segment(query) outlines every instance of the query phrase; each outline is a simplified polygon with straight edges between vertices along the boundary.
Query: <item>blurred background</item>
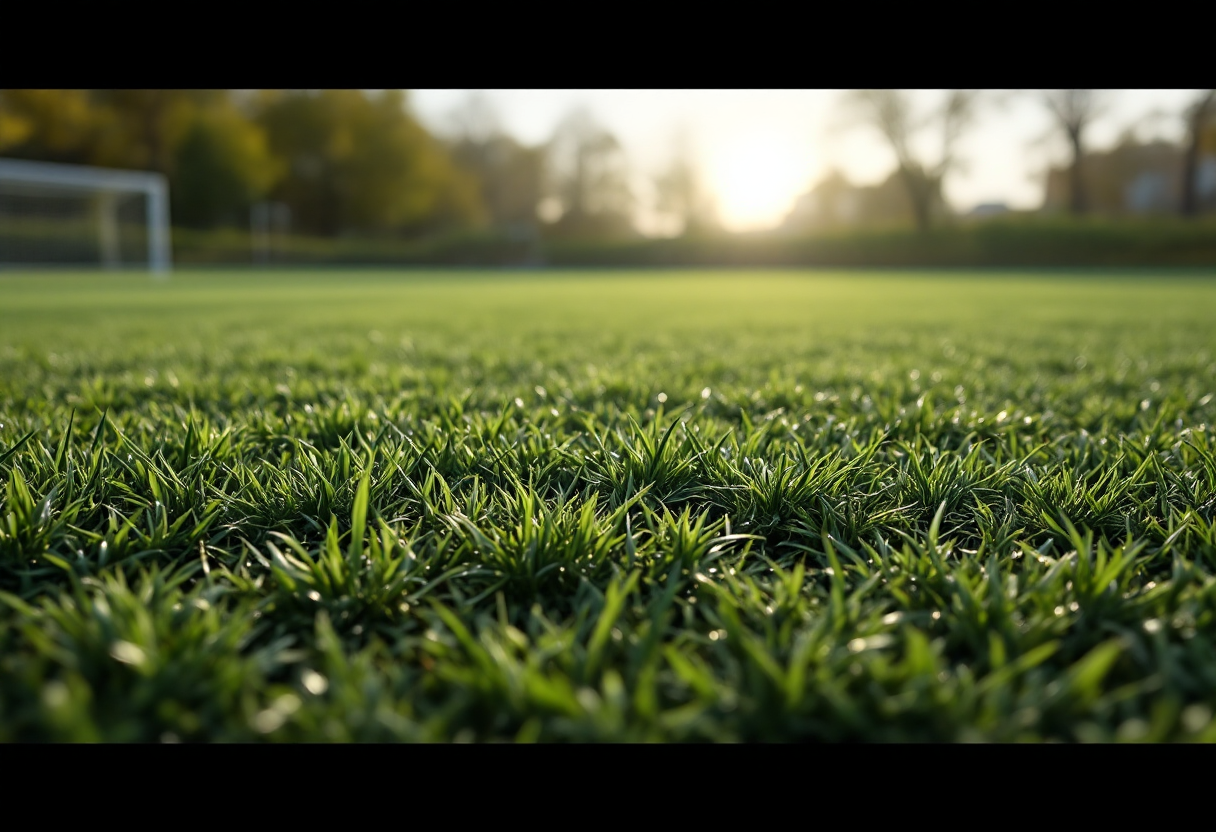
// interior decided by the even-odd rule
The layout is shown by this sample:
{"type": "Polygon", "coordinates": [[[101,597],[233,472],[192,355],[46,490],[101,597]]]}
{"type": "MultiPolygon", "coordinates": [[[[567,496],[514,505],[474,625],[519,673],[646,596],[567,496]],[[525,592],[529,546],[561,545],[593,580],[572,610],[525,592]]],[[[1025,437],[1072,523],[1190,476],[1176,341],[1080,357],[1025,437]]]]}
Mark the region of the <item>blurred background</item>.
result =
{"type": "MultiPolygon", "coordinates": [[[[810,91],[346,90],[0,90],[0,162],[41,162],[159,173],[166,179],[174,266],[341,264],[511,266],[805,265],[938,266],[1216,265],[1216,98],[1213,90],[814,90],[810,91]]],[[[0,166],[0,267],[74,264],[130,267],[148,262],[148,200],[6,180],[0,166]]]]}

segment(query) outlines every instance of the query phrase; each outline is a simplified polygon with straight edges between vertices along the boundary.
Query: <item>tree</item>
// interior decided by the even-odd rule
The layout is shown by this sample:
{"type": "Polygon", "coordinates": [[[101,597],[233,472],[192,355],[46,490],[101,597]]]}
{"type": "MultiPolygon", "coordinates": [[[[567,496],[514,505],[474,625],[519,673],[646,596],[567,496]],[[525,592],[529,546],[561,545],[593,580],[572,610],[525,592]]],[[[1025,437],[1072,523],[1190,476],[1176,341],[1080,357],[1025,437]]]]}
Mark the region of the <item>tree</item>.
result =
{"type": "Polygon", "coordinates": [[[94,164],[110,167],[157,171],[173,177],[177,149],[191,129],[201,110],[224,103],[228,92],[221,90],[169,90],[126,89],[122,90],[91,90],[91,96],[98,113],[92,155],[94,164]]]}
{"type": "Polygon", "coordinates": [[[299,229],[332,235],[344,231],[422,231],[476,221],[483,214],[475,178],[455,167],[446,149],[414,120],[400,91],[386,91],[374,96],[351,90],[304,92],[201,90],[0,90],[0,152],[19,158],[163,172],[169,177],[174,219],[201,228],[228,221],[242,222],[250,204],[271,192],[291,208],[299,229]]]}
{"type": "Polygon", "coordinates": [[[266,129],[270,150],[285,163],[284,177],[272,193],[291,206],[297,228],[328,236],[342,232],[416,232],[476,221],[483,214],[473,177],[457,169],[443,147],[408,113],[404,94],[393,89],[372,95],[356,90],[325,90],[317,92],[297,91],[260,95],[253,104],[259,123],[266,129]]]}
{"type": "Polygon", "coordinates": [[[1216,90],[1209,89],[1201,93],[1187,108],[1184,115],[1188,128],[1183,160],[1180,208],[1183,216],[1193,216],[1198,213],[1197,174],[1201,145],[1205,126],[1210,118],[1216,113],[1216,90]]]}
{"type": "Polygon", "coordinates": [[[266,150],[262,132],[234,108],[225,90],[5,90],[0,96],[0,124],[7,140],[0,149],[7,155],[44,161],[155,171],[168,175],[173,218],[189,225],[209,226],[223,215],[238,212],[270,184],[275,167],[266,150]]]}
{"type": "Polygon", "coordinates": [[[461,140],[481,147],[504,133],[499,114],[484,93],[477,90],[468,96],[463,103],[450,112],[448,117],[453,129],[452,133],[461,140]]]}
{"type": "Polygon", "coordinates": [[[4,90],[0,92],[0,147],[7,155],[36,160],[155,171],[173,176],[176,150],[203,109],[224,104],[228,94],[221,90],[4,90]]]}
{"type": "Polygon", "coordinates": [[[845,111],[854,124],[864,124],[880,133],[895,156],[900,176],[909,198],[916,227],[923,232],[930,227],[934,216],[943,207],[942,184],[945,177],[957,164],[956,149],[958,139],[973,121],[981,99],[977,91],[949,90],[941,104],[923,116],[916,113],[911,92],[904,90],[856,90],[848,92],[843,101],[845,111]],[[938,130],[939,151],[934,162],[917,152],[917,138],[932,127],[938,130]]]}
{"type": "Polygon", "coordinates": [[[679,223],[683,235],[703,233],[717,227],[712,205],[704,190],[685,137],[681,135],[677,140],[672,159],[666,170],[655,179],[658,198],[657,208],[662,213],[675,218],[679,223]]]}
{"type": "Polygon", "coordinates": [[[0,89],[0,152],[7,156],[42,161],[82,164],[90,164],[92,139],[96,126],[97,114],[87,90],[24,90],[0,89]]]}
{"type": "MultiPolygon", "coordinates": [[[[1135,130],[1125,130],[1113,146],[1105,150],[1087,150],[1084,161],[1085,203],[1087,212],[1108,215],[1176,213],[1179,202],[1180,171],[1182,167],[1182,149],[1174,143],[1159,138],[1146,141],[1139,138],[1135,130]]],[[[1048,210],[1067,209],[1071,202],[1071,171],[1066,167],[1052,167],[1047,172],[1043,207],[1048,210]]]]}
{"type": "Polygon", "coordinates": [[[481,94],[473,94],[464,104],[451,114],[454,135],[450,143],[452,156],[457,165],[475,176],[478,182],[481,199],[494,226],[521,229],[533,228],[537,222],[537,208],[541,200],[544,182],[544,149],[524,146],[506,133],[490,103],[481,94]]]}
{"type": "Polygon", "coordinates": [[[174,221],[188,226],[207,227],[222,223],[242,225],[247,221],[250,205],[265,196],[283,174],[283,164],[271,155],[265,133],[259,125],[247,119],[226,99],[216,105],[198,113],[187,133],[175,151],[170,195],[174,221]]]}
{"type": "Polygon", "coordinates": [[[814,187],[800,197],[783,224],[784,229],[794,233],[848,227],[879,227],[905,224],[914,217],[906,186],[899,171],[893,171],[886,180],[872,185],[854,185],[838,170],[832,169],[827,172],[814,187]]]}
{"type": "Polygon", "coordinates": [[[1109,92],[1097,90],[1042,90],[1041,99],[1052,116],[1057,128],[1065,134],[1070,152],[1069,175],[1069,202],[1071,212],[1076,215],[1084,214],[1089,208],[1083,172],[1083,161],[1085,153],[1084,137],[1085,132],[1092,122],[1106,112],[1109,104],[1109,92]]]}
{"type": "Polygon", "coordinates": [[[559,125],[547,149],[551,190],[561,205],[561,214],[555,225],[558,232],[580,236],[617,236],[634,233],[631,218],[633,198],[628,182],[625,157],[619,141],[583,108],[570,113],[559,125]]]}

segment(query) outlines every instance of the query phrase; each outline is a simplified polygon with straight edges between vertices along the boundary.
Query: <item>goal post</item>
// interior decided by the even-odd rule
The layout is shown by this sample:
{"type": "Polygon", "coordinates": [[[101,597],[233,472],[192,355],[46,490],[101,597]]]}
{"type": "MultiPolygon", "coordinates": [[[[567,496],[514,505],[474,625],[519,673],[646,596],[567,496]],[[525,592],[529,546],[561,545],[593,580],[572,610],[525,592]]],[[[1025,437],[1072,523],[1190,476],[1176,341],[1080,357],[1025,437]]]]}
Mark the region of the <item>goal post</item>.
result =
{"type": "MultiPolygon", "coordinates": [[[[105,268],[121,265],[120,207],[132,197],[143,197],[142,222],[146,244],[147,266],[153,273],[163,275],[171,269],[168,187],[165,177],[157,173],[0,158],[0,233],[0,265],[22,265],[23,253],[15,251],[6,252],[3,248],[20,249],[23,243],[34,244],[35,230],[49,228],[49,236],[65,239],[75,234],[77,238],[91,233],[97,244],[91,259],[99,260],[105,268]],[[75,211],[56,206],[75,206],[75,211]]],[[[44,256],[24,258],[45,262],[71,261],[73,256],[57,248],[48,259],[44,256]]],[[[77,249],[74,258],[78,263],[81,255],[77,249]]]]}

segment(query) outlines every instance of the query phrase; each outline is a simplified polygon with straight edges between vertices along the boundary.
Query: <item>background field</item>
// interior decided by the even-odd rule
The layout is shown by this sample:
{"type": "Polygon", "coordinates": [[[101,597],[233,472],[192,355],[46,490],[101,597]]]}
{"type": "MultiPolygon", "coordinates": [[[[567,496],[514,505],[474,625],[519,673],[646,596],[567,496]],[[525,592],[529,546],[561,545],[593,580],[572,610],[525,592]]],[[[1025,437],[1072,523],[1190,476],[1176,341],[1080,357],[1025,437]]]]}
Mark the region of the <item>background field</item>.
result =
{"type": "Polygon", "coordinates": [[[1215,739],[1216,455],[1211,426],[1216,415],[1216,285],[1210,272],[378,272],[188,272],[159,283],[141,275],[10,274],[0,277],[0,613],[0,739],[1037,739],[1215,739]]]}

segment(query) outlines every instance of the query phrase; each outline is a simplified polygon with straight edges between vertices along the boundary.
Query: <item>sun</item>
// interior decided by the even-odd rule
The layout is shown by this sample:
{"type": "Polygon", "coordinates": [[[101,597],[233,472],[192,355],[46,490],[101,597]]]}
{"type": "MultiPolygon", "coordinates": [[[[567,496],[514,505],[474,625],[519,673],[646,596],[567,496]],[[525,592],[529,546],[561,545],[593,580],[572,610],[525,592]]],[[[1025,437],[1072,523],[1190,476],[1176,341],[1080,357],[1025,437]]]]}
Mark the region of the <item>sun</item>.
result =
{"type": "Polygon", "coordinates": [[[709,154],[707,176],[716,200],[721,222],[728,230],[745,231],[773,227],[780,223],[802,190],[804,185],[805,155],[793,142],[775,134],[760,132],[732,137],[709,154]]]}

